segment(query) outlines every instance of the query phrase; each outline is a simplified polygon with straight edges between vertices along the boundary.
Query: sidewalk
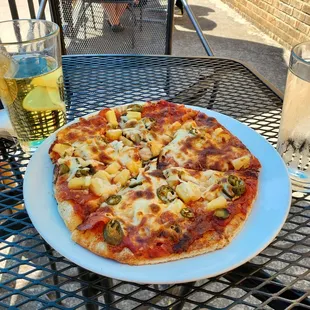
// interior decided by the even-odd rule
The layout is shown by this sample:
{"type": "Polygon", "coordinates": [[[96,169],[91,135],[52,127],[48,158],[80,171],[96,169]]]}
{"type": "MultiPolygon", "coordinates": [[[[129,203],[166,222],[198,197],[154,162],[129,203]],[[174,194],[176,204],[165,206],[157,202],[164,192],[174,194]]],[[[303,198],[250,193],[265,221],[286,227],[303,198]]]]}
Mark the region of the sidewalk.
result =
{"type": "MultiPolygon", "coordinates": [[[[285,49],[275,41],[266,35],[236,12],[228,6],[219,0],[189,0],[189,3],[213,51],[215,56],[231,58],[239,60],[247,63],[277,87],[283,91],[285,87],[287,68],[289,57],[289,51],[285,49]]],[[[183,17],[179,16],[175,16],[175,27],[173,37],[173,55],[197,56],[206,55],[202,45],[190,21],[185,12],[183,17]]]]}

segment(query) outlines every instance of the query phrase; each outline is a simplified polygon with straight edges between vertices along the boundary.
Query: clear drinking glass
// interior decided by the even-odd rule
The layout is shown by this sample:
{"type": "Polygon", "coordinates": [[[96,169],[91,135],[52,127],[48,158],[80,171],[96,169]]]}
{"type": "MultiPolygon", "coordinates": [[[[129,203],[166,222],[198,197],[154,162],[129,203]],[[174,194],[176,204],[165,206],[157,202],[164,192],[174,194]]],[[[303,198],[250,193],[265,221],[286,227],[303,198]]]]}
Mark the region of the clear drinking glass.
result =
{"type": "Polygon", "coordinates": [[[66,123],[66,112],[64,100],[63,78],[61,58],[61,53],[59,33],[59,27],[55,23],[43,20],[12,20],[8,21],[0,22],[0,98],[8,112],[12,124],[22,148],[27,152],[32,152],[52,133],[66,123]]]}
{"type": "Polygon", "coordinates": [[[287,165],[290,176],[292,181],[293,189],[305,192],[310,192],[310,42],[306,42],[298,45],[293,48],[291,54],[288,74],[283,107],[278,144],[277,148],[283,159],[287,165]]]}

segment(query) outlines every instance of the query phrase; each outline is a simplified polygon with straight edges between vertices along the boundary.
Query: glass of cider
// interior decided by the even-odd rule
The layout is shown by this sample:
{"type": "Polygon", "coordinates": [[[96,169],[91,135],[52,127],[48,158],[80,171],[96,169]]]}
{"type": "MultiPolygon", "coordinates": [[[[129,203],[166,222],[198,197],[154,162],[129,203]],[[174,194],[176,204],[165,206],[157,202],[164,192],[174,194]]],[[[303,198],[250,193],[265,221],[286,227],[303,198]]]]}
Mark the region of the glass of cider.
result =
{"type": "Polygon", "coordinates": [[[13,20],[0,22],[0,97],[2,102],[7,110],[10,119],[19,142],[23,150],[28,153],[33,153],[42,142],[51,134],[66,123],[66,110],[64,98],[64,90],[59,29],[58,25],[52,22],[43,20],[37,20],[26,19],[22,20],[13,20]]]}

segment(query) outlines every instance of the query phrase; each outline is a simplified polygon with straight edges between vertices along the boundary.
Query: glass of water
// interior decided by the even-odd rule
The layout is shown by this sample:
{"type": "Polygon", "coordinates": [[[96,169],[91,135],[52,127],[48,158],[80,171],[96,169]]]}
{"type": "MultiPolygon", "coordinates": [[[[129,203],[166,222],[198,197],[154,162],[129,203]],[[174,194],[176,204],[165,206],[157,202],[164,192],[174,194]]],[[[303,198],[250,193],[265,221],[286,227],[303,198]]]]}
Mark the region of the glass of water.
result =
{"type": "Polygon", "coordinates": [[[310,192],[310,42],[306,42],[298,45],[293,48],[291,54],[288,74],[284,99],[282,115],[277,148],[288,168],[292,183],[293,189],[304,192],[310,192]]]}
{"type": "Polygon", "coordinates": [[[66,121],[66,110],[63,96],[64,96],[59,29],[58,25],[52,22],[41,20],[13,20],[0,22],[0,98],[8,112],[12,125],[23,150],[26,152],[32,153],[48,136],[60,127],[64,125],[66,121]]]}

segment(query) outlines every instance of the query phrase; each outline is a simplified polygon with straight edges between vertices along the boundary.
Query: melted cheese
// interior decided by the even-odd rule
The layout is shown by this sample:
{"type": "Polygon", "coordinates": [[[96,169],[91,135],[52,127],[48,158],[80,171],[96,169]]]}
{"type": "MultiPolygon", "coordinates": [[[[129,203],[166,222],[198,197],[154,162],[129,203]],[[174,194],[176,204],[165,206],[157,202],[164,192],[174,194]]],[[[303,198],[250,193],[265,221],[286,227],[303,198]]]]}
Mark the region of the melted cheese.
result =
{"type": "MultiPolygon", "coordinates": [[[[163,178],[155,177],[151,175],[147,172],[143,172],[138,175],[137,180],[141,180],[143,181],[142,185],[139,185],[133,188],[126,187],[119,191],[117,194],[122,196],[122,200],[118,204],[113,206],[113,216],[128,224],[129,225],[138,226],[141,222],[143,218],[146,218],[146,226],[151,225],[153,231],[155,226],[157,227],[158,225],[155,221],[160,215],[167,207],[167,205],[160,201],[158,197],[156,192],[159,187],[166,184],[165,180],[163,178]],[[151,204],[155,204],[159,207],[155,215],[152,210],[151,204]],[[146,195],[148,195],[152,198],[147,198],[146,195]]],[[[107,205],[105,203],[100,206],[103,207],[107,205]]]]}
{"type": "Polygon", "coordinates": [[[237,148],[233,140],[230,144],[232,137],[220,126],[214,130],[210,128],[201,126],[196,128],[194,122],[186,122],[180,129],[176,131],[174,138],[170,143],[163,148],[159,160],[164,166],[179,166],[199,170],[213,169],[221,171],[229,171],[231,163],[235,169],[247,168],[250,164],[249,155],[249,151],[240,143],[237,148]],[[223,150],[225,150],[225,155],[224,157],[223,150]]]}
{"type": "Polygon", "coordinates": [[[212,170],[198,171],[177,167],[175,168],[170,168],[163,171],[163,173],[169,185],[175,190],[176,190],[177,194],[182,200],[186,202],[199,199],[201,197],[208,201],[214,200],[222,194],[221,190],[222,190],[221,186],[214,186],[219,183],[224,174],[220,172],[212,170]]]}
{"type": "Polygon", "coordinates": [[[176,199],[172,201],[165,210],[168,211],[169,211],[179,216],[180,215],[181,217],[180,211],[181,213],[181,211],[185,206],[183,202],[179,199],[176,199]]]}

